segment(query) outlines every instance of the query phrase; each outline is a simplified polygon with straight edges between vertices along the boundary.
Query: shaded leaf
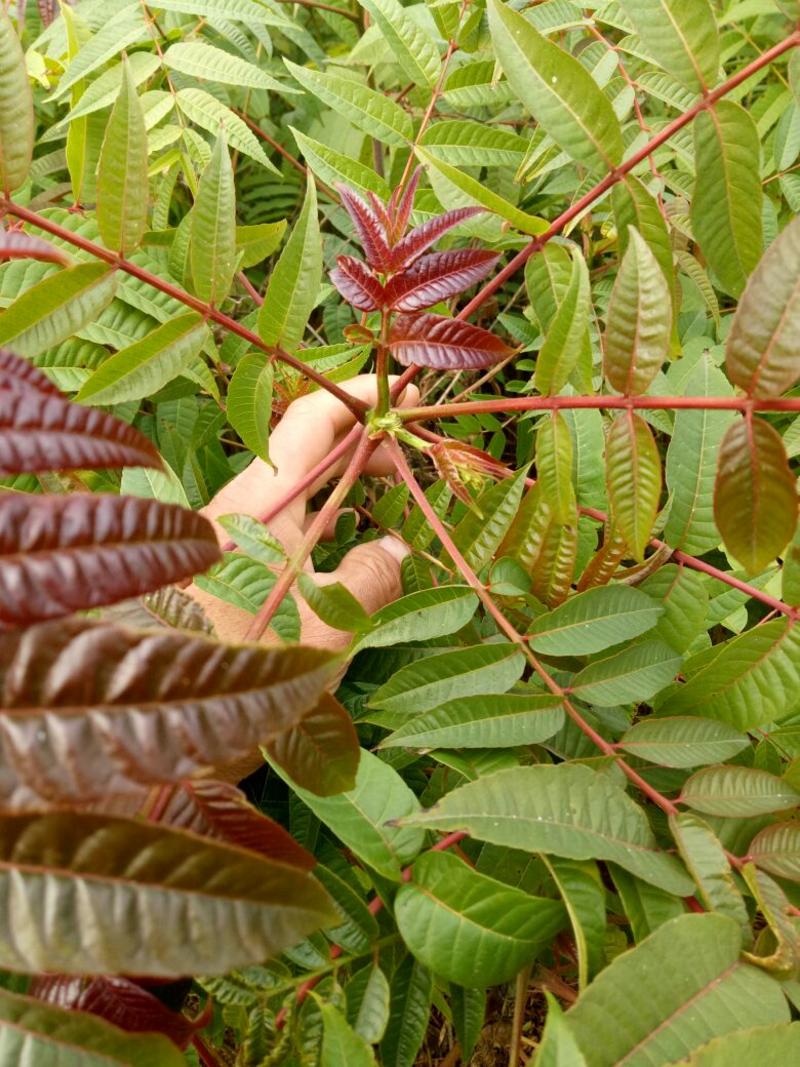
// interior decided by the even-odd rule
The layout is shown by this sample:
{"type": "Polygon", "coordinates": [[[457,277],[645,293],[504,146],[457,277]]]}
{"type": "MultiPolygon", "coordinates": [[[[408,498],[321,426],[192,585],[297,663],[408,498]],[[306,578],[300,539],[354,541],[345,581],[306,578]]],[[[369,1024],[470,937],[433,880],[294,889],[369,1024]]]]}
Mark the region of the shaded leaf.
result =
{"type": "Polygon", "coordinates": [[[749,574],[757,573],[782,552],[794,534],[797,525],[798,501],[795,476],[789,468],[782,438],[763,418],[738,418],[729,428],[720,445],[714,496],[714,516],[727,548],[749,574]]]}
{"type": "Polygon", "coordinates": [[[320,1057],[320,1067],[339,1067],[344,1064],[354,1067],[374,1067],[375,1060],[370,1047],[363,1037],[350,1027],[345,1017],[334,1004],[319,1001],[319,1009],[322,1016],[323,1028],[322,1046],[320,1057]]]}
{"type": "Polygon", "coordinates": [[[0,822],[4,910],[0,916],[3,933],[0,957],[3,967],[17,971],[56,970],[71,974],[134,973],[140,975],[179,976],[189,971],[213,974],[275,955],[332,917],[328,897],[306,871],[269,861],[255,853],[140,821],[73,812],[42,815],[5,816],[0,822]],[[58,908],[45,907],[44,900],[58,900],[58,908]]]}
{"type": "MultiPolygon", "coordinates": [[[[760,1026],[736,1031],[709,1041],[696,1050],[687,1058],[680,1061],[681,1067],[727,1067],[732,1064],[761,1062],[787,1065],[800,1059],[800,1021],[770,1026],[760,1026]]],[[[676,1063],[669,1067],[679,1067],[676,1063]]]]}
{"type": "Polygon", "coordinates": [[[371,628],[358,639],[356,649],[391,646],[407,641],[423,641],[457,632],[473,617],[478,605],[477,595],[466,586],[439,586],[432,589],[424,589],[407,595],[382,608],[372,616],[371,628]]]}
{"type": "Polygon", "coordinates": [[[230,291],[237,264],[236,223],[236,195],[233,171],[225,138],[221,134],[217,139],[210,160],[201,177],[196,199],[191,212],[191,240],[189,249],[192,280],[195,292],[200,299],[215,305],[221,304],[230,291]]]}
{"type": "Polygon", "coordinates": [[[5,5],[0,13],[0,188],[6,196],[14,192],[27,180],[33,152],[35,125],[32,94],[22,47],[5,5]]]}
{"type": "Polygon", "coordinates": [[[57,247],[45,239],[27,234],[20,230],[6,230],[0,227],[0,261],[19,259],[33,259],[44,262],[49,262],[64,266],[72,265],[72,260],[66,251],[57,247]]]}
{"type": "Polygon", "coordinates": [[[342,583],[318,584],[309,574],[301,574],[298,578],[298,585],[302,595],[308,605],[320,619],[328,625],[341,631],[350,632],[368,630],[371,624],[369,615],[365,612],[359,600],[342,583]]]}
{"type": "Polygon", "coordinates": [[[567,422],[559,412],[555,410],[539,426],[536,439],[536,472],[542,498],[549,507],[555,521],[561,523],[568,523],[575,514],[576,496],[573,484],[573,450],[571,433],[567,422]]]}
{"type": "Polygon", "coordinates": [[[243,357],[238,363],[229,383],[227,398],[227,414],[228,420],[245,445],[264,461],[269,462],[268,446],[273,397],[274,368],[271,360],[264,353],[254,352],[243,357]]]}
{"type": "Polygon", "coordinates": [[[428,852],[414,862],[411,881],[400,888],[395,899],[395,915],[399,930],[406,944],[418,959],[441,976],[462,985],[493,986],[509,980],[542,949],[565,923],[564,907],[560,902],[534,896],[479,873],[452,854],[428,852]]]}
{"type": "Polygon", "coordinates": [[[765,771],[751,767],[719,765],[706,767],[696,772],[685,782],[679,798],[680,802],[707,814],[731,817],[744,817],[795,808],[800,802],[800,794],[787,782],[765,771]]]}
{"type": "Polygon", "coordinates": [[[676,716],[664,718],[646,718],[629,729],[620,740],[619,746],[627,752],[654,763],[669,767],[686,768],[718,762],[731,758],[749,746],[749,739],[743,734],[724,723],[713,720],[686,716],[676,716]]]}
{"type": "Polygon", "coordinates": [[[459,320],[424,312],[416,314],[401,313],[392,323],[388,347],[393,357],[404,366],[417,365],[443,370],[475,369],[490,366],[512,355],[514,350],[487,330],[459,320]]]}
{"type": "Polygon", "coordinates": [[[390,996],[390,987],[386,976],[379,966],[375,964],[361,969],[350,979],[345,988],[348,1021],[355,1031],[370,1044],[376,1044],[381,1040],[385,1032],[389,1014],[390,996]]]}
{"type": "Polygon", "coordinates": [[[220,557],[216,537],[207,519],[179,507],[136,497],[84,494],[47,497],[7,494],[0,497],[0,625],[7,627],[60,616],[144,593],[206,569],[220,557]]]}
{"type": "Polygon", "coordinates": [[[598,652],[636,636],[652,628],[663,613],[663,608],[640,590],[620,584],[591,589],[571,598],[551,612],[538,616],[529,632],[529,642],[533,650],[540,653],[559,656],[582,655],[598,652]]]}
{"type": "Polygon", "coordinates": [[[381,1046],[382,1063],[387,1067],[412,1067],[415,1063],[428,1026],[433,992],[433,977],[429,970],[409,955],[399,966],[392,978],[389,1022],[381,1046]]]}
{"type": "Polygon", "coordinates": [[[631,646],[601,659],[596,659],[573,677],[570,689],[583,700],[605,707],[648,700],[671,682],[680,668],[682,658],[671,646],[660,640],[648,640],[631,646]]]}
{"type": "Polygon", "coordinates": [[[715,16],[708,0],[622,0],[620,5],[640,36],[648,52],[658,64],[689,88],[701,92],[713,87],[718,79],[720,60],[720,47],[715,16]]]}
{"type": "Polygon", "coordinates": [[[354,789],[361,754],[355,729],[348,712],[330,693],[324,692],[320,697],[314,708],[308,712],[291,728],[265,745],[270,758],[287,772],[296,784],[321,797],[336,795],[354,789]]]}
{"type": "Polygon", "coordinates": [[[728,916],[737,922],[747,943],[750,939],[749,918],[745,903],[735,881],[731,867],[721,843],[706,822],[692,813],[682,813],[670,817],[670,828],[679,850],[680,855],[697,884],[699,900],[706,909],[728,916]]]}
{"type": "Polygon", "coordinates": [[[800,825],[795,822],[780,822],[768,826],[757,834],[753,839],[748,850],[750,859],[759,867],[778,877],[800,883],[800,825]]]}
{"type": "MultiPolygon", "coordinates": [[[[255,160],[270,171],[277,170],[263,151],[258,140],[242,119],[208,92],[197,87],[178,89],[175,95],[175,101],[179,110],[190,120],[217,138],[223,130],[228,146],[255,160]]],[[[259,18],[263,19],[264,14],[263,9],[259,18]]]]}
{"type": "Polygon", "coordinates": [[[164,629],[139,632],[72,618],[8,633],[4,638],[0,663],[2,702],[0,728],[5,774],[0,795],[6,811],[35,803],[141,793],[142,784],[173,783],[202,770],[248,755],[257,745],[282,736],[313,710],[337,664],[327,653],[296,647],[225,646],[202,637],[164,629]]]}
{"type": "Polygon", "coordinates": [[[587,266],[583,256],[575,249],[572,253],[572,264],[568,285],[546,330],[546,336],[538,355],[534,380],[535,388],[544,395],[556,394],[563,388],[575,368],[585,343],[589,309],[590,284],[587,266]]]}

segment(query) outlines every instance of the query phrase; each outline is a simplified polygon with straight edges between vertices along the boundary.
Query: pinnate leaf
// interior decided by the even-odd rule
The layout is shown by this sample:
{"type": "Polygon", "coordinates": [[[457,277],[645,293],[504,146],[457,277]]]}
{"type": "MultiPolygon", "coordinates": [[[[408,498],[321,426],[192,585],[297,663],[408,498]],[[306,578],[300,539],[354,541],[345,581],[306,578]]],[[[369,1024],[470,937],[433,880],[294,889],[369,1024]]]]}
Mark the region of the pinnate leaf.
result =
{"type": "Polygon", "coordinates": [[[715,15],[708,0],[622,0],[620,5],[654,60],[687,87],[695,91],[702,91],[713,87],[718,79],[720,51],[715,15]]]}
{"type": "Polygon", "coordinates": [[[67,252],[41,237],[30,235],[19,230],[5,230],[0,226],[0,261],[18,259],[34,259],[44,262],[49,262],[64,266],[68,266],[72,264],[71,258],[67,252]]]}
{"type": "Polygon", "coordinates": [[[416,84],[433,86],[439,73],[441,63],[437,47],[424,29],[408,15],[399,0],[359,0],[360,5],[369,13],[377,24],[407,78],[416,84]]]}
{"type": "Polygon", "coordinates": [[[626,396],[644,393],[658,372],[668,352],[672,323],[670,293],[661,267],[638,231],[630,227],[628,247],[624,255],[612,292],[608,310],[604,359],[604,374],[612,387],[626,396]]]}
{"type": "Polygon", "coordinates": [[[800,1021],[770,1026],[759,1026],[737,1031],[709,1041],[693,1052],[688,1058],[669,1065],[669,1067],[727,1067],[731,1064],[750,1063],[760,1060],[765,1063],[788,1064],[800,1060],[800,1021]]]}
{"type": "Polygon", "coordinates": [[[153,590],[206,569],[220,557],[214,531],[204,518],[183,508],[137,497],[79,494],[50,497],[6,493],[0,499],[0,628],[63,616],[77,610],[95,607],[153,590]]]}
{"type": "Polygon", "coordinates": [[[144,976],[180,976],[187,971],[216,974],[277,954],[334,916],[326,894],[308,873],[251,852],[145,822],[94,814],[58,813],[5,816],[0,822],[0,848],[4,905],[0,917],[3,934],[0,960],[5,968],[17,971],[59,971],[71,974],[133,973],[144,976]],[[58,900],[58,908],[45,907],[44,900],[58,900]],[[13,892],[12,885],[25,886],[21,894],[13,892]],[[22,916],[34,904],[33,915],[22,916]],[[188,923],[194,933],[186,937],[188,923]],[[26,937],[17,936],[24,926],[26,937]]]}
{"type": "Polygon", "coordinates": [[[435,216],[411,230],[395,244],[391,250],[389,263],[390,269],[395,271],[408,266],[451,229],[483,212],[484,208],[476,206],[457,208],[440,215],[435,216]]]}
{"type": "Polygon", "coordinates": [[[798,502],[795,477],[789,468],[782,438],[764,419],[748,417],[736,420],[727,431],[720,446],[714,497],[714,517],[726,546],[749,574],[757,573],[782,552],[793,536],[797,525],[798,502]]]}
{"type": "Polygon", "coordinates": [[[737,308],[726,345],[726,369],[731,380],[753,396],[779,396],[793,385],[800,376],[800,227],[800,220],[791,221],[769,247],[751,276],[737,308]]]}
{"type": "Polygon", "coordinates": [[[614,419],[608,432],[606,443],[606,478],[609,503],[614,521],[636,559],[642,559],[658,513],[662,484],[661,460],[651,429],[641,417],[628,410],[614,419]]]}
{"type": "Polygon", "coordinates": [[[274,369],[271,360],[264,353],[254,352],[244,356],[239,362],[229,384],[227,399],[227,414],[229,422],[247,447],[263,460],[268,461],[268,445],[273,395],[274,369]]]}
{"type": "Polygon", "coordinates": [[[791,822],[777,822],[763,829],[753,838],[748,853],[757,866],[780,878],[785,878],[794,882],[800,882],[800,824],[791,822]]]}
{"type": "Polygon", "coordinates": [[[336,187],[345,208],[350,216],[364,251],[367,262],[375,270],[384,273],[392,269],[388,238],[383,220],[363,199],[346,186],[340,183],[336,187]]]}
{"type": "Polygon", "coordinates": [[[108,794],[139,796],[143,784],[174,783],[197,772],[248,755],[259,744],[281,737],[313,710],[336,666],[330,655],[309,649],[224,646],[202,637],[165,629],[139,632],[73,618],[7,634],[4,639],[0,676],[4,679],[0,731],[6,771],[0,801],[4,810],[17,810],[24,805],[99,798],[108,794]],[[57,756],[62,750],[72,753],[67,764],[57,756]],[[13,739],[25,735],[25,747],[17,747],[13,739]]]}
{"type": "Polygon", "coordinates": [[[648,700],[671,682],[681,666],[681,656],[666,642],[659,640],[649,640],[632,645],[601,659],[597,659],[575,675],[570,689],[584,700],[604,707],[648,700]]]}
{"type": "Polygon", "coordinates": [[[406,944],[418,959],[446,979],[465,985],[486,987],[508,981],[546,945],[565,923],[564,907],[559,901],[537,897],[477,872],[453,854],[428,852],[414,863],[411,881],[401,887],[395,900],[395,914],[399,930],[406,944]]]}
{"type": "Polygon", "coordinates": [[[717,762],[733,757],[749,745],[748,737],[723,722],[688,716],[676,716],[664,718],[646,718],[636,724],[624,734],[619,743],[624,750],[639,757],[667,767],[686,768],[717,762]]]}
{"type": "Polygon", "coordinates": [[[473,838],[526,851],[538,851],[574,859],[601,859],[613,861],[643,880],[680,896],[692,891],[692,882],[674,858],[659,851],[643,810],[616,783],[585,766],[565,763],[553,766],[541,765],[511,768],[488,775],[445,794],[433,808],[402,819],[402,824],[435,828],[445,831],[466,830],[473,838]]]}
{"type": "Polygon", "coordinates": [[[751,767],[718,765],[706,767],[694,773],[684,785],[679,799],[683,803],[703,813],[728,817],[746,817],[794,808],[800,803],[800,794],[787,782],[765,771],[751,767]]]}
{"type": "Polygon", "coordinates": [[[568,285],[551,321],[547,325],[546,336],[537,358],[534,382],[537,390],[544,395],[556,394],[564,387],[577,363],[586,339],[586,326],[588,322],[590,287],[588,271],[584,257],[575,249],[572,253],[572,266],[568,285]]]}
{"type": "Polygon", "coordinates": [[[317,796],[326,797],[354,790],[361,753],[355,729],[348,712],[330,693],[324,692],[315,706],[296,723],[265,746],[270,758],[287,772],[295,783],[317,796]]]}
{"type": "Polygon", "coordinates": [[[381,748],[404,747],[414,749],[451,748],[498,748],[537,744],[548,739],[558,732],[564,721],[564,712],[561,700],[547,694],[514,692],[469,696],[447,701],[435,708],[416,716],[381,742],[381,748]]]}
{"type": "Polygon", "coordinates": [[[512,355],[514,350],[488,331],[464,321],[424,312],[416,314],[405,313],[398,316],[392,323],[389,340],[389,348],[394,358],[404,366],[417,365],[442,370],[458,370],[488,367],[512,355]]]}
{"type": "Polygon", "coordinates": [[[476,594],[466,586],[455,585],[424,589],[409,594],[380,609],[372,616],[371,623],[367,619],[368,631],[358,639],[357,649],[391,646],[408,641],[421,641],[441,637],[459,631],[474,615],[479,602],[476,594]]]}
{"type": "Polygon", "coordinates": [[[197,197],[192,212],[190,253],[191,273],[195,292],[203,300],[219,306],[230,291],[237,263],[235,190],[233,171],[225,138],[221,135],[217,138],[211,158],[201,177],[197,197]]]}

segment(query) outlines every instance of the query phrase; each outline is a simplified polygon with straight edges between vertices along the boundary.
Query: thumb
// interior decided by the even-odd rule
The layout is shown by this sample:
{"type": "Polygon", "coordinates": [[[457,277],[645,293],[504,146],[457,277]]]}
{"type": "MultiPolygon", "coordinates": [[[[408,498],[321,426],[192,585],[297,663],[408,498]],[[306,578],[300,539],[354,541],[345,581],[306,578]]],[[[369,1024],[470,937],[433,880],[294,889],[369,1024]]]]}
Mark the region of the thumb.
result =
{"type": "Polygon", "coordinates": [[[402,541],[393,537],[384,537],[379,540],[360,545],[350,550],[333,573],[316,576],[317,583],[338,582],[345,586],[362,605],[366,612],[370,614],[390,603],[402,595],[401,562],[410,553],[402,541]]]}

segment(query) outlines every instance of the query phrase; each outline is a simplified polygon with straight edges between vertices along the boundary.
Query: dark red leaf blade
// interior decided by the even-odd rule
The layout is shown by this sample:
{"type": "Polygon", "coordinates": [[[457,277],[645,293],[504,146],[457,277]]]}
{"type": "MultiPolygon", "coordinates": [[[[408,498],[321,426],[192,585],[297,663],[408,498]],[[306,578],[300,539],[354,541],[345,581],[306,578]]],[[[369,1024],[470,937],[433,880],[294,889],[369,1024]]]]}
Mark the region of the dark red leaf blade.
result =
{"type": "Polygon", "coordinates": [[[400,363],[407,366],[414,364],[435,369],[449,370],[476,369],[490,366],[513,354],[514,350],[488,331],[457,319],[452,319],[428,313],[400,315],[392,325],[389,342],[389,348],[394,358],[400,363]]]}
{"type": "Polygon", "coordinates": [[[212,779],[186,780],[173,788],[169,799],[158,819],[161,823],[241,846],[281,862],[310,871],[316,864],[315,857],[295,841],[283,827],[248,803],[243,793],[232,784],[212,779]]]}
{"type": "Polygon", "coordinates": [[[417,166],[412,173],[406,186],[395,205],[395,201],[398,190],[392,196],[392,206],[395,214],[393,231],[395,239],[399,239],[405,232],[410,218],[416,191],[422,171],[422,166],[417,166]]]}
{"type": "Polygon", "coordinates": [[[368,190],[368,198],[374,212],[383,227],[386,234],[389,235],[392,231],[392,223],[385,204],[374,192],[368,190]]]}
{"type": "Polygon", "coordinates": [[[448,299],[481,280],[489,274],[501,256],[488,250],[469,249],[427,254],[418,260],[407,270],[392,277],[385,287],[388,306],[404,311],[416,311],[448,299]]]}
{"type": "Polygon", "coordinates": [[[186,1049],[194,1033],[209,1023],[203,1012],[196,1020],[171,1010],[150,991],[128,978],[108,975],[85,978],[68,975],[45,975],[34,978],[28,994],[44,1002],[75,1011],[83,1011],[97,1016],[128,1032],[156,1032],[165,1035],[182,1050],[186,1049]]]}
{"type": "Polygon", "coordinates": [[[362,245],[367,261],[372,268],[384,273],[388,270],[391,256],[386,233],[380,219],[368,204],[344,185],[338,183],[336,187],[342,199],[342,203],[352,220],[362,245]]]}
{"type": "Polygon", "coordinates": [[[127,424],[100,410],[77,405],[60,396],[37,391],[33,388],[17,389],[0,389],[0,476],[47,471],[88,470],[134,466],[161,468],[161,461],[157,449],[143,434],[127,424]]]}
{"type": "Polygon", "coordinates": [[[448,231],[464,221],[485,211],[484,207],[475,206],[456,209],[430,219],[413,229],[391,249],[389,266],[391,271],[397,271],[407,266],[448,231]]]}
{"type": "Polygon", "coordinates": [[[48,497],[11,493],[0,496],[0,629],[55,618],[145,593],[204,571],[222,557],[213,528],[204,517],[178,506],[141,498],[89,493],[48,497]]]}
{"type": "Polygon", "coordinates": [[[0,230],[0,261],[16,259],[33,259],[65,266],[70,266],[75,263],[68,254],[45,239],[27,234],[19,230],[0,230]]]}
{"type": "Polygon", "coordinates": [[[7,348],[0,348],[0,389],[32,389],[45,394],[63,396],[58,389],[47,376],[27,360],[18,356],[7,348]]]}
{"type": "Polygon", "coordinates": [[[337,260],[337,266],[329,272],[331,280],[345,300],[358,310],[371,311],[384,306],[385,299],[384,288],[362,261],[350,256],[340,256],[337,260]]]}
{"type": "MultiPolygon", "coordinates": [[[[299,647],[234,646],[167,629],[139,631],[74,617],[7,632],[0,643],[0,813],[90,803],[100,812],[133,815],[140,811],[152,785],[177,785],[186,779],[245,756],[293,728],[314,708],[339,666],[339,659],[321,650],[299,647]]],[[[225,826],[243,832],[233,803],[226,823],[223,799],[204,794],[205,811],[186,809],[181,817],[192,832],[215,821],[218,829],[225,826]]],[[[291,847],[273,834],[268,841],[284,853],[291,847]]],[[[296,850],[284,862],[300,867],[296,850]]],[[[258,840],[251,824],[247,826],[250,841],[258,840]]]]}
{"type": "Polygon", "coordinates": [[[349,713],[331,694],[326,692],[321,696],[317,705],[292,729],[265,746],[271,758],[283,768],[297,784],[319,796],[333,795],[353,788],[358,767],[360,751],[358,738],[349,713]]]}

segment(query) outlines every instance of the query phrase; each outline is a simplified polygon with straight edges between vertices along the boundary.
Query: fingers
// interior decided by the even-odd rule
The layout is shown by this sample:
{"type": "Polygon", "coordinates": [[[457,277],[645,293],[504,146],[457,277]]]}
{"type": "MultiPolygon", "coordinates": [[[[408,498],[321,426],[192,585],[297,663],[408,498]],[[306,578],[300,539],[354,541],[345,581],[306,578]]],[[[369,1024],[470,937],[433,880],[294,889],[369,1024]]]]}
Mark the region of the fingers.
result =
{"type": "MultiPolygon", "coordinates": [[[[316,584],[323,585],[338,582],[345,586],[362,605],[367,613],[371,614],[402,596],[401,561],[408,553],[406,546],[396,538],[387,537],[353,548],[343,559],[335,572],[315,575],[316,584]]],[[[306,606],[301,602],[302,643],[335,650],[345,647],[353,635],[327,627],[317,616],[303,610],[306,606]]]]}

